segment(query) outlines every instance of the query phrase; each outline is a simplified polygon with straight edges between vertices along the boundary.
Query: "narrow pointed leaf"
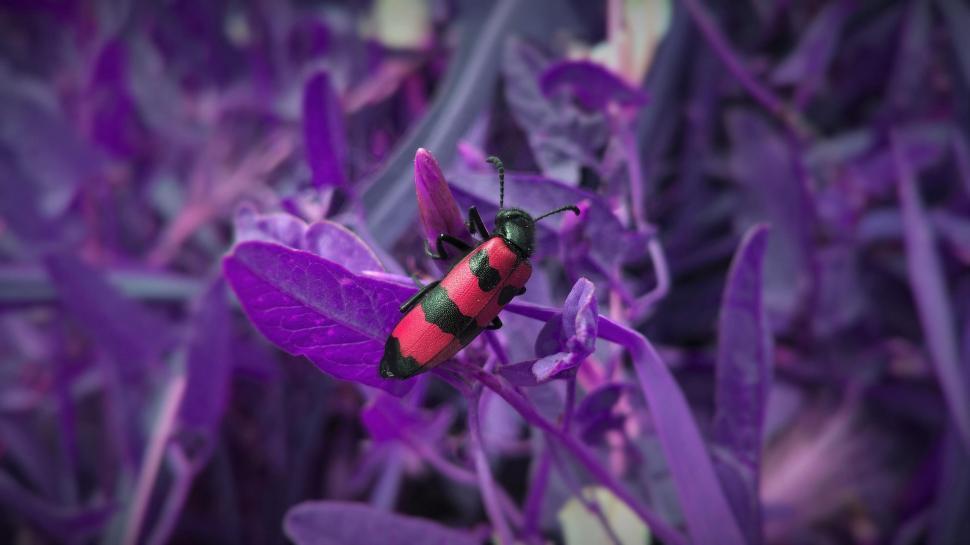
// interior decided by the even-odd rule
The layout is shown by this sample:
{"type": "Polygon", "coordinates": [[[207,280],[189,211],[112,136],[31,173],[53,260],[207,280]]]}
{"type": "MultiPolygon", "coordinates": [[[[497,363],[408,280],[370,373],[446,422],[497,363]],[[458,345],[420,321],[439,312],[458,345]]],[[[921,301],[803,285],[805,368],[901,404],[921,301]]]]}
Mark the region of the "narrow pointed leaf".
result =
{"type": "Polygon", "coordinates": [[[726,492],[732,500],[731,504],[749,543],[760,543],[762,539],[759,494],[759,478],[764,420],[771,380],[770,335],[764,310],[762,266],[768,239],[768,228],[760,224],[747,232],[734,258],[728,278],[720,310],[716,386],[716,410],[713,427],[714,451],[717,470],[726,492]]]}

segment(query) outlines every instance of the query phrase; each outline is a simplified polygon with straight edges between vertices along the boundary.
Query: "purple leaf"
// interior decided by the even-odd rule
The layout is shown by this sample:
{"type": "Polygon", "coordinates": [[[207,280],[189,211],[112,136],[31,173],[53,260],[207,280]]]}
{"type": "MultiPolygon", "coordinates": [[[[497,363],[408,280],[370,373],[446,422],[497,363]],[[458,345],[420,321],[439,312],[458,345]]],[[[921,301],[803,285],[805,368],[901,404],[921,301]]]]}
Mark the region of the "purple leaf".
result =
{"type": "MultiPolygon", "coordinates": [[[[628,256],[642,250],[631,245],[626,230],[603,199],[596,195],[580,189],[570,187],[560,182],[543,177],[506,172],[505,204],[523,209],[532,214],[537,215],[559,206],[589,201],[589,205],[585,212],[586,219],[584,236],[596,243],[591,245],[589,254],[610,271],[628,256]]],[[[477,205],[488,226],[497,212],[499,196],[497,180],[494,173],[480,174],[470,174],[453,179],[452,188],[460,204],[464,206],[477,205]]],[[[554,253],[558,248],[558,233],[554,230],[561,220],[554,216],[539,222],[537,232],[538,245],[547,253],[554,253]]]]}
{"type": "Polygon", "coordinates": [[[227,405],[232,365],[231,354],[231,320],[224,283],[220,278],[199,298],[189,329],[190,336],[186,358],[187,383],[179,411],[179,421],[182,426],[209,434],[215,432],[227,405]]]}
{"type": "Polygon", "coordinates": [[[957,430],[966,448],[970,452],[970,395],[967,378],[961,368],[954,320],[947,293],[944,273],[936,247],[933,233],[923,208],[916,183],[915,175],[900,135],[894,133],[892,145],[896,162],[898,190],[903,220],[907,267],[910,286],[913,293],[925,340],[937,378],[957,430]]]}
{"type": "MultiPolygon", "coordinates": [[[[738,545],[744,543],[744,538],[718,480],[709,454],[686,398],[670,371],[647,339],[640,334],[600,315],[598,319],[598,338],[622,345],[629,351],[640,386],[650,409],[651,416],[670,469],[691,538],[696,543],[711,543],[738,545]]],[[[542,320],[551,319],[557,311],[523,302],[511,302],[505,310],[542,320]]],[[[651,528],[656,531],[655,524],[651,522],[651,528]]]]}
{"type": "Polygon", "coordinates": [[[332,186],[344,186],[347,182],[345,168],[347,157],[347,148],[342,109],[340,102],[331,84],[329,76],[326,72],[319,72],[310,79],[305,88],[303,98],[303,125],[307,159],[313,174],[313,183],[315,187],[332,186]]]}
{"type": "Polygon", "coordinates": [[[588,110],[606,112],[611,103],[626,107],[638,107],[646,104],[648,98],[640,89],[632,87],[623,80],[599,64],[588,61],[563,61],[554,64],[546,69],[540,78],[540,85],[545,96],[549,97],[564,91],[572,95],[581,106],[588,110]]]}
{"type": "Polygon", "coordinates": [[[304,249],[331,261],[342,264],[346,268],[355,273],[366,271],[383,271],[384,269],[375,253],[354,233],[340,224],[326,220],[322,220],[310,225],[305,234],[303,244],[304,249]]]}
{"type": "Polygon", "coordinates": [[[59,234],[52,224],[42,216],[38,206],[39,198],[35,181],[23,172],[10,153],[0,148],[0,217],[5,225],[25,243],[38,243],[55,239],[59,234]]]}
{"type": "Polygon", "coordinates": [[[54,254],[45,259],[45,263],[48,273],[61,301],[83,329],[109,354],[124,376],[134,379],[146,364],[157,362],[162,352],[174,338],[169,324],[136,302],[123,295],[97,271],[72,255],[64,254],[54,254]]]}
{"type": "Polygon", "coordinates": [[[594,284],[587,279],[581,277],[574,285],[566,300],[561,317],[561,326],[558,330],[559,352],[541,357],[533,366],[532,370],[538,382],[542,382],[576,368],[594,351],[597,328],[597,304],[594,284]]]}
{"type": "Polygon", "coordinates": [[[540,87],[539,78],[550,62],[544,54],[524,41],[514,39],[509,41],[504,53],[503,66],[506,99],[518,125],[525,131],[535,159],[546,175],[557,177],[573,185],[578,183],[580,165],[596,169],[599,165],[596,151],[605,146],[609,135],[606,121],[602,115],[582,111],[568,102],[555,103],[547,98],[540,87]]]}
{"type": "Polygon", "coordinates": [[[590,444],[602,444],[606,432],[620,429],[626,420],[626,415],[614,413],[614,409],[621,396],[634,388],[631,384],[619,383],[609,383],[599,387],[588,394],[579,404],[574,415],[574,419],[580,430],[584,441],[590,444]]]}
{"type": "Polygon", "coordinates": [[[94,140],[116,157],[129,158],[147,149],[146,134],[138,114],[137,106],[127,88],[128,72],[128,51],[124,42],[119,40],[113,40],[106,43],[100,51],[92,72],[86,107],[90,109],[90,132],[94,140]]]}
{"type": "Polygon", "coordinates": [[[299,218],[287,213],[274,213],[260,214],[251,207],[245,206],[240,208],[236,215],[235,222],[236,243],[254,240],[277,243],[291,248],[306,250],[329,260],[341,263],[344,267],[353,272],[358,273],[365,271],[383,271],[384,269],[375,253],[355,234],[343,225],[327,220],[321,220],[309,226],[299,218]]]}
{"type": "Polygon", "coordinates": [[[773,232],[765,259],[764,279],[765,285],[764,301],[774,327],[783,329],[800,309],[811,285],[810,268],[812,245],[811,233],[814,220],[814,208],[808,190],[797,176],[797,160],[785,138],[769,125],[761,115],[742,110],[736,110],[729,113],[727,120],[728,128],[733,147],[730,163],[732,173],[742,185],[753,206],[743,207],[744,223],[767,221],[772,225],[773,232]]]}
{"type": "Polygon", "coordinates": [[[763,301],[762,267],[768,240],[768,228],[760,224],[747,232],[733,260],[724,292],[720,313],[716,384],[716,409],[713,425],[713,445],[717,469],[722,483],[732,500],[731,504],[749,543],[758,543],[762,541],[759,483],[765,414],[771,382],[771,349],[770,332],[765,316],[763,301]]]}
{"type": "Polygon", "coordinates": [[[801,37],[797,46],[775,69],[771,76],[773,83],[785,85],[797,85],[796,103],[803,104],[812,96],[822,83],[834,53],[838,47],[844,23],[853,10],[853,2],[837,1],[829,4],[817,14],[801,37]]]}
{"type": "Polygon", "coordinates": [[[463,221],[461,213],[434,155],[420,147],[416,153],[414,163],[414,177],[417,196],[419,218],[429,244],[433,249],[439,234],[448,234],[469,242],[471,241],[468,230],[463,221]]]}
{"type": "Polygon", "coordinates": [[[234,228],[236,243],[255,240],[278,243],[293,248],[304,249],[303,241],[307,226],[305,222],[296,216],[284,212],[268,213],[261,213],[251,206],[244,205],[237,210],[234,220],[234,228]]]}
{"type": "Polygon", "coordinates": [[[409,290],[391,283],[353,274],[343,267],[313,254],[265,242],[253,241],[240,244],[223,262],[226,278],[254,326],[273,343],[291,354],[305,356],[323,371],[337,378],[380,388],[396,395],[403,395],[412,387],[413,381],[386,380],[379,377],[378,366],[387,336],[400,318],[398,308],[407,296],[409,290]]]}
{"type": "Polygon", "coordinates": [[[114,513],[114,508],[105,504],[81,508],[69,508],[53,504],[37,496],[19,484],[5,472],[0,472],[0,506],[4,507],[5,511],[34,525],[59,542],[67,543],[80,542],[101,532],[114,513]]]}
{"type": "Polygon", "coordinates": [[[284,533],[297,545],[370,545],[377,542],[386,545],[480,545],[483,540],[470,533],[454,529],[424,519],[389,513],[360,503],[330,501],[300,503],[288,511],[283,523],[284,533]]]}
{"type": "Polygon", "coordinates": [[[942,19],[945,23],[949,31],[948,35],[956,58],[955,63],[962,74],[966,85],[970,85],[970,37],[965,31],[970,25],[970,7],[959,0],[938,0],[937,3],[943,13],[942,19]]]}
{"type": "Polygon", "coordinates": [[[361,420],[371,436],[378,441],[402,440],[407,441],[418,440],[434,442],[447,432],[453,416],[450,408],[444,407],[433,412],[419,409],[409,404],[407,400],[385,395],[378,395],[360,412],[361,420]]]}

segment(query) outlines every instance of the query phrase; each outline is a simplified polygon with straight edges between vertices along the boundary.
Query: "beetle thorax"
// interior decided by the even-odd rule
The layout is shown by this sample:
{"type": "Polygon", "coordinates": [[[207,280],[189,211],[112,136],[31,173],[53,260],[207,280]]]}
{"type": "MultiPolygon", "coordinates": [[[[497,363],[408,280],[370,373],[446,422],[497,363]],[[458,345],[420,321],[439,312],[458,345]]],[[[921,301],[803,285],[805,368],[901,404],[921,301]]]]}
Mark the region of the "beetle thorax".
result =
{"type": "Polygon", "coordinates": [[[499,211],[495,222],[496,226],[495,233],[511,246],[513,250],[520,254],[524,258],[529,258],[533,252],[534,246],[535,220],[529,214],[522,210],[514,208],[504,208],[499,211]]]}

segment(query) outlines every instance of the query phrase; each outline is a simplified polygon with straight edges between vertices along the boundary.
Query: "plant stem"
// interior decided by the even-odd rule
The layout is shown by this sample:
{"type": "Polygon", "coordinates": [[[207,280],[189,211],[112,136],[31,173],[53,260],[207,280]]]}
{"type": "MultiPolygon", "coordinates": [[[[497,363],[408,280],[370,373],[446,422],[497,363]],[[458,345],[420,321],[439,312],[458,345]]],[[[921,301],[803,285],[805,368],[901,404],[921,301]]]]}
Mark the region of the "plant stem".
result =
{"type": "Polygon", "coordinates": [[[481,389],[470,401],[468,407],[469,446],[474,461],[483,503],[487,514],[498,534],[500,545],[514,545],[515,541],[512,532],[504,518],[495,488],[496,486],[485,451],[479,420],[479,405],[481,398],[481,389]]]}
{"type": "Polygon", "coordinates": [[[595,459],[575,437],[564,433],[555,425],[543,417],[519,394],[502,378],[485,372],[477,367],[466,366],[465,370],[476,378],[486,387],[490,389],[507,401],[526,421],[540,429],[550,438],[558,442],[597,480],[610,490],[619,499],[629,506],[651,529],[659,538],[669,545],[686,545],[685,538],[649,509],[641,504],[620,482],[595,459]]]}
{"type": "Polygon", "coordinates": [[[135,545],[138,541],[147,508],[166,447],[174,429],[179,407],[186,384],[186,376],[180,373],[172,377],[162,396],[156,421],[144,458],[124,525],[122,545],[135,545]]]}

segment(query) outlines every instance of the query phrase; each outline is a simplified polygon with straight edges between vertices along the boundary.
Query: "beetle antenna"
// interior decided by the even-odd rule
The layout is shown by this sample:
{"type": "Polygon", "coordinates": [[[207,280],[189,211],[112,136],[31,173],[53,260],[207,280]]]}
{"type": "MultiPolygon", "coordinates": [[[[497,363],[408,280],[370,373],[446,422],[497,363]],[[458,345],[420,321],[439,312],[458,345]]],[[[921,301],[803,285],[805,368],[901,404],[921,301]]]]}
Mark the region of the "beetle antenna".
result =
{"type": "Polygon", "coordinates": [[[535,221],[537,222],[546,217],[559,213],[566,211],[571,211],[578,216],[580,214],[580,210],[577,206],[573,205],[568,205],[556,209],[546,213],[536,218],[535,221]]]}
{"type": "Polygon", "coordinates": [[[503,163],[498,157],[494,156],[490,156],[485,160],[490,163],[497,169],[499,178],[500,186],[500,209],[504,207],[504,179],[505,171],[503,163]]]}

